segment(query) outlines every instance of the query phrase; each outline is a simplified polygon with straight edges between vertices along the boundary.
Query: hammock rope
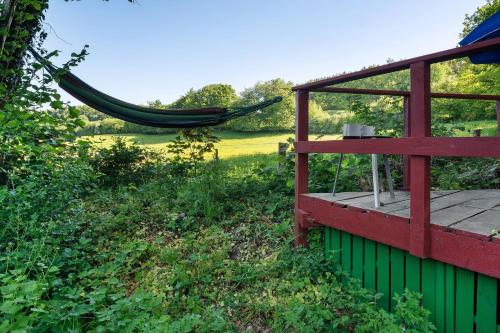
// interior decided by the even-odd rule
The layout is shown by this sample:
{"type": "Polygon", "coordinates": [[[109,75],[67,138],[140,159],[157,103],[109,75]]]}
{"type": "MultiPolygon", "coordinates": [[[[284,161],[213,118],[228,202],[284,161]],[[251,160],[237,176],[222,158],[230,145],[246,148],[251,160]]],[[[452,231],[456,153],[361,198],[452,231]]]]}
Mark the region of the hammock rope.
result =
{"type": "Polygon", "coordinates": [[[232,119],[249,115],[277,103],[282,101],[282,97],[279,96],[250,106],[225,108],[221,107],[211,107],[187,109],[159,109],[136,105],[118,99],[108,95],[92,87],[70,72],[57,67],[30,47],[29,50],[36,60],[42,64],[56,81],[61,88],[78,100],[96,110],[116,118],[129,122],[152,127],[171,128],[190,128],[197,127],[216,126],[224,123],[232,119]]]}

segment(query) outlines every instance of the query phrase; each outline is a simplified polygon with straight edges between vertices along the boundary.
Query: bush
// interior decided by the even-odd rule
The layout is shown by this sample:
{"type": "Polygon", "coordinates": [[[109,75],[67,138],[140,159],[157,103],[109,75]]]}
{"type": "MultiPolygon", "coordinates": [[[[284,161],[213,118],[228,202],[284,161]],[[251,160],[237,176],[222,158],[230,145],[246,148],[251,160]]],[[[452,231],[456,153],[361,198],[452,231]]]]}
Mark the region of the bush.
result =
{"type": "Polygon", "coordinates": [[[90,163],[98,173],[104,176],[100,179],[104,184],[111,185],[137,183],[153,175],[160,163],[164,161],[159,154],[151,150],[145,149],[140,146],[135,142],[128,145],[123,138],[118,137],[114,139],[113,144],[108,148],[104,147],[98,148],[94,148],[89,159],[90,163]]]}

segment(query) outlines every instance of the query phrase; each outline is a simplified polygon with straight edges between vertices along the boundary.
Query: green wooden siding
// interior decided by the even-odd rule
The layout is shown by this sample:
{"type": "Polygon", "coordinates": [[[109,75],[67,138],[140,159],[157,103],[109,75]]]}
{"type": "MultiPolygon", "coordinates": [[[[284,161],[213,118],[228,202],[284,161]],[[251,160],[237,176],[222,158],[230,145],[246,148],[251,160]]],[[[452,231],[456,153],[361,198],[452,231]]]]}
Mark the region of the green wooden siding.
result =
{"type": "Polygon", "coordinates": [[[325,253],[329,255],[333,253],[334,259],[342,269],[361,281],[363,286],[384,294],[378,304],[385,309],[392,309],[394,305],[392,299],[395,294],[402,294],[405,288],[422,293],[423,306],[431,312],[430,318],[436,326],[438,332],[462,333],[473,332],[479,333],[486,332],[500,333],[498,288],[499,280],[437,261],[429,259],[422,260],[404,251],[348,233],[325,227],[325,253]]]}
{"type": "Polygon", "coordinates": [[[364,254],[365,270],[364,268],[365,273],[364,277],[363,286],[366,288],[375,289],[376,287],[376,245],[373,241],[366,239],[364,245],[364,250],[365,250],[364,254]]]}
{"type": "Polygon", "coordinates": [[[350,273],[351,273],[352,253],[352,235],[348,233],[342,231],[341,236],[341,262],[342,268],[345,272],[350,273]]]}
{"type": "Polygon", "coordinates": [[[363,261],[364,256],[363,249],[364,249],[363,238],[353,235],[352,240],[352,276],[362,281],[363,280],[364,260],[363,261]]]}
{"type": "Polygon", "coordinates": [[[377,280],[377,291],[383,294],[379,302],[380,306],[389,311],[390,299],[390,250],[389,246],[378,243],[377,246],[377,268],[376,272],[377,280]]]}

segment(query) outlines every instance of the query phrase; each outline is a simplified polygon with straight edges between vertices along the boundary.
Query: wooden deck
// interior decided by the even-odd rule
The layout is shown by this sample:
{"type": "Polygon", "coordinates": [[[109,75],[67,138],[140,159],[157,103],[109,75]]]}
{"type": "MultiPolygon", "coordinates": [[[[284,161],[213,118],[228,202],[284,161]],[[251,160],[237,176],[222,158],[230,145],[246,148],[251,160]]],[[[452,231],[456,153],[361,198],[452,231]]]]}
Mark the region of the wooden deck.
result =
{"type": "MultiPolygon", "coordinates": [[[[465,191],[431,191],[431,224],[489,237],[497,237],[500,229],[500,190],[469,190],[465,191]]],[[[351,207],[367,211],[380,213],[390,216],[403,218],[409,221],[410,213],[410,200],[408,192],[395,192],[395,198],[391,199],[387,192],[381,193],[381,208],[374,208],[373,192],[342,192],[334,196],[330,193],[310,193],[304,195],[326,201],[330,203],[344,207],[351,207]]]]}

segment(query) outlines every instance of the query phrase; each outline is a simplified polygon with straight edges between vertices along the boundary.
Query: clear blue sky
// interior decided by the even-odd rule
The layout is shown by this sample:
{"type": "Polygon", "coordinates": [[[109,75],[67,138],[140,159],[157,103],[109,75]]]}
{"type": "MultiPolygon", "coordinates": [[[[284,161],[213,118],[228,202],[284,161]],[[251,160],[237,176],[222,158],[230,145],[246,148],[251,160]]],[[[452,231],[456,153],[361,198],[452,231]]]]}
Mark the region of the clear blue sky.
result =
{"type": "Polygon", "coordinates": [[[88,43],[90,55],[74,72],[96,88],[117,97],[137,104],[157,99],[170,103],[191,88],[198,88],[211,83],[229,83],[239,91],[252,86],[257,82],[279,77],[298,83],[344,71],[353,71],[367,65],[384,63],[387,58],[402,59],[456,46],[465,14],[473,12],[485,0],[385,0],[381,1],[363,0],[141,0],[132,5],[125,0],[87,0],[70,2],[51,0],[46,19],[49,36],[45,46],[49,49],[60,49],[64,58],[88,43]]]}

